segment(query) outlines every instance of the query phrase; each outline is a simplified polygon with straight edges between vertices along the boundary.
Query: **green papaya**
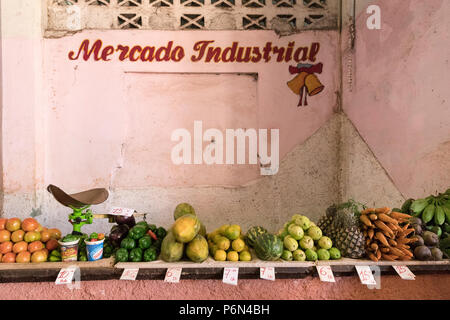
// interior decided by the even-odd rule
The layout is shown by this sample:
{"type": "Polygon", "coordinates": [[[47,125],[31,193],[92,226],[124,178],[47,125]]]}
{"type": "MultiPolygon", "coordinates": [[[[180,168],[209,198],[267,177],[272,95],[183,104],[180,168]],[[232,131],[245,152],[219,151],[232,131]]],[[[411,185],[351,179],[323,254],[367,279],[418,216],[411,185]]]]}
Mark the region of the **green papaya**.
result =
{"type": "Polygon", "coordinates": [[[187,244],[186,251],[186,255],[191,261],[196,262],[202,262],[207,259],[209,251],[207,240],[201,235],[199,233],[194,239],[187,244]]]}
{"type": "Polygon", "coordinates": [[[182,257],[183,256],[184,244],[177,241],[172,231],[173,230],[170,230],[165,237],[162,242],[161,247],[161,257],[164,261],[168,262],[172,262],[179,261],[182,257]]]}

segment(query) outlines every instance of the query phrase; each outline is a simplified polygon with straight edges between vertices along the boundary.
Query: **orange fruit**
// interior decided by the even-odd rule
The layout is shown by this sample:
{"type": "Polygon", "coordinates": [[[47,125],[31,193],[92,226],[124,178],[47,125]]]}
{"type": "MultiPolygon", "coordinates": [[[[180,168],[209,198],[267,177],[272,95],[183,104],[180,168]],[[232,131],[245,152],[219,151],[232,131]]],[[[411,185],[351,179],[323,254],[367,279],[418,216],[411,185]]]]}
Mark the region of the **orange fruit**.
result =
{"type": "Polygon", "coordinates": [[[11,252],[4,254],[2,258],[2,262],[5,263],[15,263],[16,255],[15,253],[11,252]]]}
{"type": "Polygon", "coordinates": [[[27,251],[28,247],[28,243],[24,242],[26,241],[22,241],[14,244],[12,250],[15,253],[19,253],[23,251],[27,251]]]}
{"type": "Polygon", "coordinates": [[[13,247],[13,243],[11,241],[7,241],[0,244],[0,253],[5,254],[11,252],[13,247]]]}

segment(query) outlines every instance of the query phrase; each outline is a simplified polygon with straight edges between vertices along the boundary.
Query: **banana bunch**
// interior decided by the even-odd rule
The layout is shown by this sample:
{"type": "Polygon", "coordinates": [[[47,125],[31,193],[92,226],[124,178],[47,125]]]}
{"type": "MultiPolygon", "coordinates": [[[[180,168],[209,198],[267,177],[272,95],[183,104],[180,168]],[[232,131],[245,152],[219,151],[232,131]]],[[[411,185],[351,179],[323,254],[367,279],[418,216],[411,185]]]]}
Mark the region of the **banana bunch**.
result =
{"type": "Polygon", "coordinates": [[[408,213],[415,217],[420,217],[425,224],[429,223],[438,226],[442,226],[445,222],[450,224],[450,188],[446,191],[436,196],[432,195],[426,198],[417,200],[411,199],[406,200],[401,209],[403,213],[408,213]]]}

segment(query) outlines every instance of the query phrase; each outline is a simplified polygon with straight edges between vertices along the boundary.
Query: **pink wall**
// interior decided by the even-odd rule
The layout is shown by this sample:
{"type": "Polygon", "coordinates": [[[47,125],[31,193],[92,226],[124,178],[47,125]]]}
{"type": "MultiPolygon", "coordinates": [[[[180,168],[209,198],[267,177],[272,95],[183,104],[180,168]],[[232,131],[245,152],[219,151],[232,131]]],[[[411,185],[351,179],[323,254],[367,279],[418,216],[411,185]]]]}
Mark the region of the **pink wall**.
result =
{"type": "Polygon", "coordinates": [[[162,281],[125,281],[121,280],[107,281],[82,282],[80,289],[69,290],[66,286],[56,286],[52,283],[14,284],[1,284],[0,300],[17,299],[111,299],[141,299],[145,300],[190,299],[216,299],[231,300],[240,299],[245,300],[249,299],[264,300],[278,299],[285,300],[298,300],[315,299],[319,300],[334,299],[360,299],[405,300],[450,299],[450,275],[417,275],[415,281],[402,280],[397,276],[381,276],[381,289],[370,289],[362,285],[356,274],[351,277],[340,277],[336,279],[336,283],[325,283],[316,278],[276,280],[275,282],[264,280],[239,280],[238,286],[227,285],[218,280],[182,280],[177,284],[169,284],[162,281]]]}
{"type": "MultiPolygon", "coordinates": [[[[353,92],[345,92],[344,109],[377,158],[405,197],[419,197],[449,188],[450,162],[450,98],[449,83],[450,21],[448,17],[450,13],[450,2],[441,0],[418,1],[413,0],[403,1],[376,1],[381,8],[382,22],[382,30],[369,30],[366,26],[367,13],[362,12],[357,19],[357,30],[354,63],[356,67],[354,77],[353,92]]],[[[344,70],[344,77],[348,74],[344,70]]]]}

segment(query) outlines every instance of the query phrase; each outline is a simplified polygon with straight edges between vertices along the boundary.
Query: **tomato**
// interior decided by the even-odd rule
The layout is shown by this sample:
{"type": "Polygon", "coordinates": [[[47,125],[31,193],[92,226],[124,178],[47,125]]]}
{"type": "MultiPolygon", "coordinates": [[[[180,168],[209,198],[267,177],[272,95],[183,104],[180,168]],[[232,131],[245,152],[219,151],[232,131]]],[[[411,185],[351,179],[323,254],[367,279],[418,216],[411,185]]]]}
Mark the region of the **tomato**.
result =
{"type": "Polygon", "coordinates": [[[0,253],[5,254],[11,252],[13,247],[13,243],[11,241],[7,241],[0,244],[0,253]]]}
{"type": "Polygon", "coordinates": [[[29,263],[31,259],[31,253],[27,251],[23,251],[19,253],[18,253],[16,257],[16,262],[19,263],[29,263]]]}
{"type": "Polygon", "coordinates": [[[11,252],[4,254],[2,258],[2,262],[5,263],[15,263],[16,255],[15,253],[11,252]]]}
{"type": "Polygon", "coordinates": [[[10,241],[11,239],[11,232],[7,230],[0,230],[0,243],[7,242],[5,241],[10,241]]]}
{"type": "Polygon", "coordinates": [[[0,218],[0,230],[4,230],[6,228],[6,224],[7,220],[6,218],[0,218]]]}
{"type": "Polygon", "coordinates": [[[7,220],[6,225],[6,229],[11,232],[13,232],[20,229],[21,227],[21,220],[18,218],[11,218],[7,220]]]}
{"type": "Polygon", "coordinates": [[[24,241],[14,243],[12,251],[15,253],[19,253],[25,251],[27,251],[28,247],[28,243],[24,241]]]}
{"type": "Polygon", "coordinates": [[[23,220],[22,225],[22,229],[27,232],[29,231],[33,231],[38,228],[39,224],[34,218],[27,218],[23,220]]]}

